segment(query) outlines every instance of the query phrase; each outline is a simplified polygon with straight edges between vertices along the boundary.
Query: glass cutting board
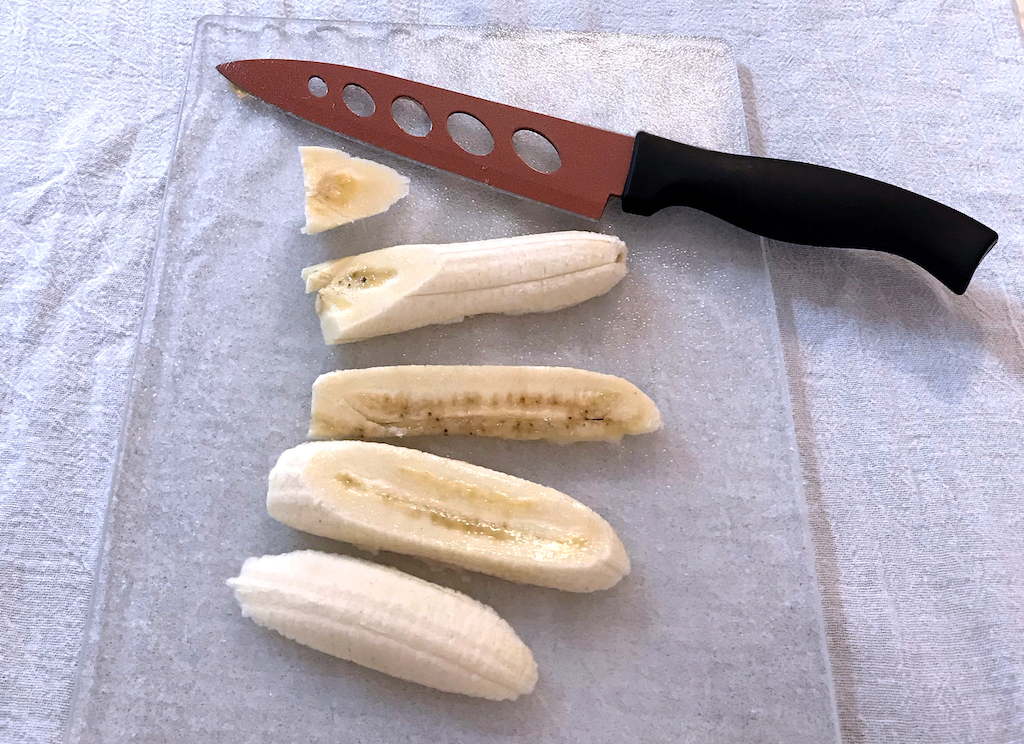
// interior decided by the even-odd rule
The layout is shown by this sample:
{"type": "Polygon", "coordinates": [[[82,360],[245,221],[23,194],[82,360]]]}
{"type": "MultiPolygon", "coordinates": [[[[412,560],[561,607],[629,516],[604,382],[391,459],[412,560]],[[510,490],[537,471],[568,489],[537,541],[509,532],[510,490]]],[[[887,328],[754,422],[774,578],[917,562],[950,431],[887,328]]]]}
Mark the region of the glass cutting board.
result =
{"type": "Polygon", "coordinates": [[[747,741],[819,744],[837,740],[833,699],[772,294],[760,240],[699,212],[672,208],[647,219],[623,214],[614,199],[598,224],[344,140],[235,93],[214,65],[243,57],[297,57],[361,66],[626,133],[644,130],[698,145],[744,153],[746,142],[735,62],[724,43],[707,39],[213,17],[198,26],[156,249],[101,561],[68,735],[69,742],[502,742],[747,741]],[[375,559],[470,594],[497,609],[534,651],[541,673],[536,691],[514,703],[494,703],[428,690],[310,650],[243,619],[226,584],[248,556],[311,548],[358,554],[353,548],[296,532],[268,518],[264,504],[267,474],[280,452],[305,440],[312,380],[327,370],[405,363],[572,365],[626,377],[648,393],[663,411],[664,429],[620,443],[557,444],[461,438],[426,438],[402,443],[514,474],[562,490],[594,508],[614,526],[632,557],[633,573],[612,590],[583,596],[525,586],[382,553],[375,559]],[[402,243],[474,240],[561,229],[588,229],[617,234],[630,246],[630,275],[606,295],[558,313],[513,317],[485,316],[338,347],[323,345],[311,297],[304,295],[300,270],[327,259],[402,243]],[[385,214],[314,236],[301,235],[304,208],[298,145],[336,146],[394,167],[411,178],[412,194],[385,214]]]}

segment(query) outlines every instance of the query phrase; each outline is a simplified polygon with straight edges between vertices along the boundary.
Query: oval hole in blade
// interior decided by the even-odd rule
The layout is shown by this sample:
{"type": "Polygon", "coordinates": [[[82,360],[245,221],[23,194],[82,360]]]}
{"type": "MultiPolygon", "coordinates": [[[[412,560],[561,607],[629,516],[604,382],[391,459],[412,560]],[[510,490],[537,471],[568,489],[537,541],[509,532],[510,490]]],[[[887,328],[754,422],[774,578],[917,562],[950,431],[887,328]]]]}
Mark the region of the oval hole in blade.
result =
{"type": "Polygon", "coordinates": [[[454,142],[465,151],[478,156],[486,156],[494,150],[494,138],[484,123],[475,117],[465,112],[454,112],[447,118],[447,126],[448,132],[454,142]]]}
{"type": "Polygon", "coordinates": [[[553,173],[559,169],[561,165],[560,155],[554,145],[543,135],[533,130],[527,129],[519,129],[513,133],[512,138],[513,147],[522,161],[531,168],[542,173],[553,173]]]}
{"type": "Polygon", "coordinates": [[[392,116],[394,120],[406,133],[416,137],[424,137],[431,131],[432,123],[426,110],[421,103],[407,96],[402,96],[395,99],[392,104],[392,116]]]}
{"type": "Polygon", "coordinates": [[[373,114],[375,110],[375,103],[372,97],[367,90],[356,84],[347,84],[342,91],[342,97],[348,109],[353,113],[362,117],[367,117],[373,114]]]}
{"type": "Polygon", "coordinates": [[[322,98],[326,96],[328,91],[328,87],[325,81],[321,78],[317,76],[312,76],[308,82],[308,91],[314,96],[318,98],[322,98]]]}

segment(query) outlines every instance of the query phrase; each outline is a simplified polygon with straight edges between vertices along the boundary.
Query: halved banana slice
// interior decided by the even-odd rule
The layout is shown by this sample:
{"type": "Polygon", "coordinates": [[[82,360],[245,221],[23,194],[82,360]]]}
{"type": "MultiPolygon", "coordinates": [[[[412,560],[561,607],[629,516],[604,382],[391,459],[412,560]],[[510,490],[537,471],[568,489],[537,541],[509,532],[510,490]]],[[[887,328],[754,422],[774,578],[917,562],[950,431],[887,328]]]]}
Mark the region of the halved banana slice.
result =
{"type": "Polygon", "coordinates": [[[629,557],[612,527],[595,512],[559,491],[492,470],[406,448],[376,443],[348,441],[304,443],[283,453],[270,473],[267,506],[270,516],[296,529],[350,543],[375,552],[380,549],[426,558],[517,582],[576,592],[588,592],[610,588],[630,571],[629,557]]]}
{"type": "Polygon", "coordinates": [[[321,147],[300,147],[304,179],[306,225],[301,231],[306,234],[315,234],[337,226],[387,211],[394,203],[409,193],[409,179],[383,164],[351,156],[340,150],[321,147]]]}
{"type": "Polygon", "coordinates": [[[661,416],[653,401],[632,384],[618,377],[573,368],[514,366],[425,366],[413,365],[338,371],[321,375],[313,384],[310,438],[372,438],[437,434],[463,434],[520,439],[545,439],[563,442],[577,441],[618,440],[625,434],[649,433],[661,427],[661,416]]]}
{"type": "Polygon", "coordinates": [[[626,245],[617,237],[595,233],[572,231],[455,244],[398,246],[308,267],[301,273],[308,292],[317,292],[316,308],[326,344],[351,342],[435,324],[460,322],[466,317],[484,313],[518,314],[551,311],[569,307],[607,292],[626,275],[626,245]]]}
{"type": "Polygon", "coordinates": [[[246,559],[239,576],[229,580],[244,616],[295,641],[325,653],[410,681],[440,690],[496,700],[512,700],[533,690],[539,674],[532,653],[508,624],[493,609],[465,595],[389,568],[354,558],[311,551],[302,551],[246,559]]]}

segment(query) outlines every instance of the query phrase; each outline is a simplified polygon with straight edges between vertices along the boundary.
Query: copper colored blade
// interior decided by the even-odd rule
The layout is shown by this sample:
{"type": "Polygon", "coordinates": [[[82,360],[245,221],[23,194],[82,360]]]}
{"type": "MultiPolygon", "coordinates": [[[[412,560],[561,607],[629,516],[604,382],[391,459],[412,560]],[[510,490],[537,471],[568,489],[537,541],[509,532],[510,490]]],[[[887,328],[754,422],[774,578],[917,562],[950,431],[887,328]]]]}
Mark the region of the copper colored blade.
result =
{"type": "Polygon", "coordinates": [[[508,191],[595,219],[600,217],[610,195],[621,195],[631,163],[634,138],[371,71],[346,66],[299,60],[266,59],[229,62],[217,68],[229,81],[250,94],[310,122],[408,158],[508,191]],[[519,129],[535,130],[556,146],[562,165],[553,173],[542,173],[530,167],[516,154],[511,137],[519,129]],[[482,122],[494,137],[494,149],[484,157],[468,153],[449,137],[446,121],[455,112],[468,113],[482,122]],[[391,116],[392,102],[403,96],[416,100],[426,109],[433,126],[424,138],[406,133],[391,116]],[[347,84],[358,85],[368,92],[376,104],[373,114],[365,117],[354,114],[342,99],[342,91],[347,84]],[[317,76],[327,84],[327,94],[320,98],[309,91],[309,80],[317,76]]]}

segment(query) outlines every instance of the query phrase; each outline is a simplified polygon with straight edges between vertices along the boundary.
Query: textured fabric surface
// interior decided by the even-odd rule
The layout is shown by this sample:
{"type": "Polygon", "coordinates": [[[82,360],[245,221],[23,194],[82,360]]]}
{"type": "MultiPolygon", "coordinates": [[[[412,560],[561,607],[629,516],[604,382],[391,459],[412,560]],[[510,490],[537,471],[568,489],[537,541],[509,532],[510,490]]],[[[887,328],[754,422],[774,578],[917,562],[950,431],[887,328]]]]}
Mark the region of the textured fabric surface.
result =
{"type": "Polygon", "coordinates": [[[127,3],[117,0],[47,6],[13,0],[0,6],[0,185],[4,196],[0,224],[0,588],[0,741],[58,742],[66,723],[145,284],[195,20],[205,12],[692,34],[724,37],[740,61],[753,152],[809,160],[889,180],[959,207],[999,230],[1002,241],[982,265],[967,296],[956,298],[912,268],[886,256],[772,245],[770,261],[787,360],[844,742],[1018,742],[1024,740],[1024,517],[1024,255],[1024,47],[1012,0],[815,3],[808,0],[669,4],[650,1],[493,2],[457,7],[438,2],[266,3],[127,3]]]}

